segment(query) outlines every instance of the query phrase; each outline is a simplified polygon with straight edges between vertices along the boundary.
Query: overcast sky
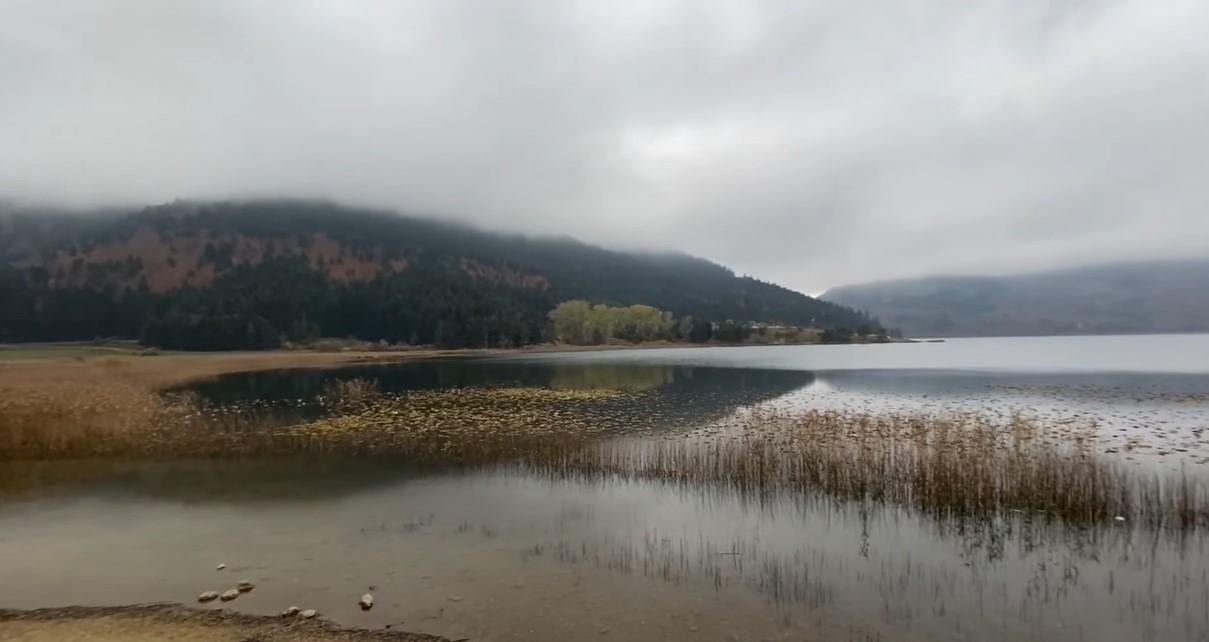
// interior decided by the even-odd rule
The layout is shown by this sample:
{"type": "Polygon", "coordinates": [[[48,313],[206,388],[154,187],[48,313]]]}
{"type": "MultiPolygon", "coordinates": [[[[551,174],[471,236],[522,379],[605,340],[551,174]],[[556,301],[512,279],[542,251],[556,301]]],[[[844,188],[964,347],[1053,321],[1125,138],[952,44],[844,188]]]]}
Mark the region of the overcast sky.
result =
{"type": "Polygon", "coordinates": [[[833,285],[925,273],[1023,270],[1124,258],[1209,254],[1209,3],[1204,0],[961,0],[661,2],[642,0],[260,2],[0,0],[0,195],[75,205],[164,202],[178,197],[313,196],[457,218],[493,228],[567,234],[602,244],[680,249],[815,294],[833,285]]]}

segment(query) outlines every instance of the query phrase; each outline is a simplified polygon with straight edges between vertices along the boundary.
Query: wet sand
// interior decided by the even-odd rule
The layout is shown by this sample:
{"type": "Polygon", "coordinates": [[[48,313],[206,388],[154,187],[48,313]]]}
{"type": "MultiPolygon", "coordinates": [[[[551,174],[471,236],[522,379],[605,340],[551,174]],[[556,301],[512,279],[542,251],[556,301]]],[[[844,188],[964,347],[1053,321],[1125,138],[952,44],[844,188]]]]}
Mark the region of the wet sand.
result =
{"type": "Polygon", "coordinates": [[[168,639],[185,642],[313,642],[348,641],[439,642],[445,639],[435,636],[389,631],[376,631],[343,628],[322,620],[287,619],[243,614],[225,610],[199,610],[172,604],[152,604],[115,607],[73,607],[27,610],[0,610],[0,638],[17,642],[157,642],[168,639]]]}

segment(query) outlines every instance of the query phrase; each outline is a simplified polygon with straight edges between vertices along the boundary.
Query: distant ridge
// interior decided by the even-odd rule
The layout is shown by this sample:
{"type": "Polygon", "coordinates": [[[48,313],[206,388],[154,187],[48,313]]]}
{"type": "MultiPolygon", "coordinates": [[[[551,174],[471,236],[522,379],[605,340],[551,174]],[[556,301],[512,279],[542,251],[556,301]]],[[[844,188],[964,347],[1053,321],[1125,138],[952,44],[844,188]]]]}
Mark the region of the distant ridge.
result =
{"type": "Polygon", "coordinates": [[[879,282],[834,288],[819,298],[860,309],[879,318],[888,328],[897,328],[909,336],[976,336],[1204,332],[1209,331],[1209,258],[1118,263],[1005,276],[937,276],[879,282]]]}
{"type": "Polygon", "coordinates": [[[167,319],[219,319],[226,333],[246,326],[248,337],[307,334],[455,346],[519,345],[543,340],[547,314],[558,302],[577,298],[616,305],[644,304],[703,320],[767,321],[832,328],[877,325],[861,313],[778,286],[735,274],[725,267],[684,254],[619,252],[564,238],[543,238],[486,232],[462,225],[316,201],[256,200],[217,202],[177,202],[119,214],[80,215],[45,209],[0,211],[0,340],[59,340],[141,336],[150,324],[167,319]]]}

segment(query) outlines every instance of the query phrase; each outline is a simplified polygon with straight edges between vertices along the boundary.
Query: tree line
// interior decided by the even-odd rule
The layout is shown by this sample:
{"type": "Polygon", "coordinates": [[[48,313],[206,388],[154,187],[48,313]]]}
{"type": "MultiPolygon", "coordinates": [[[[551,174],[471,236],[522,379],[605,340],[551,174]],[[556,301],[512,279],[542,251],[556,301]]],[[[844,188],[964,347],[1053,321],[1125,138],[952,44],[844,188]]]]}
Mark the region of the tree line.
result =
{"type": "MultiPolygon", "coordinates": [[[[574,299],[553,306],[547,293],[485,283],[448,269],[418,269],[388,275],[363,283],[335,284],[297,257],[278,257],[254,266],[238,266],[206,288],[186,287],[166,293],[152,293],[144,285],[123,291],[70,288],[40,292],[30,289],[18,270],[0,268],[0,341],[88,340],[99,337],[137,338],[144,345],[183,350],[271,349],[285,342],[304,343],[323,337],[344,337],[389,343],[451,347],[514,347],[549,341],[578,345],[655,341],[755,343],[846,342],[851,340],[855,331],[841,327],[822,330],[767,326],[731,320],[714,321],[689,315],[679,316],[649,305],[614,306],[574,299]]],[[[861,327],[858,334],[872,332],[872,327],[861,327]]]]}
{"type": "Polygon", "coordinates": [[[879,327],[866,324],[854,329],[842,327],[821,329],[778,324],[740,322],[733,320],[711,321],[685,316],[678,319],[670,312],[647,305],[613,306],[592,303],[585,300],[571,300],[560,303],[549,314],[549,338],[554,341],[574,345],[598,345],[622,342],[666,341],[704,343],[712,341],[731,344],[849,343],[855,340],[870,341],[886,340],[886,335],[879,327]]]}
{"type": "Polygon", "coordinates": [[[672,314],[647,305],[633,305],[625,307],[615,307],[602,304],[595,305],[583,300],[571,300],[559,304],[549,315],[552,337],[559,342],[577,345],[603,344],[618,340],[634,342],[677,339],[679,334],[672,314]]]}

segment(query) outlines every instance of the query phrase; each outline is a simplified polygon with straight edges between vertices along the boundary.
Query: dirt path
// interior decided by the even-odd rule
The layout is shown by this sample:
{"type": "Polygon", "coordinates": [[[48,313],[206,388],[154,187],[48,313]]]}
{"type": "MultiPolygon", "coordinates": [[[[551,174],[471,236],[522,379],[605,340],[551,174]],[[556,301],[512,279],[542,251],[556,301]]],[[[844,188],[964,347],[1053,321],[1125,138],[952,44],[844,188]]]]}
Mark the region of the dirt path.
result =
{"type": "Polygon", "coordinates": [[[185,642],[304,642],[351,641],[440,642],[445,638],[420,634],[342,628],[322,620],[285,619],[236,613],[231,611],[199,610],[176,605],[137,605],[120,607],[71,607],[25,611],[0,610],[0,639],[16,642],[159,642],[165,640],[185,642]]]}

